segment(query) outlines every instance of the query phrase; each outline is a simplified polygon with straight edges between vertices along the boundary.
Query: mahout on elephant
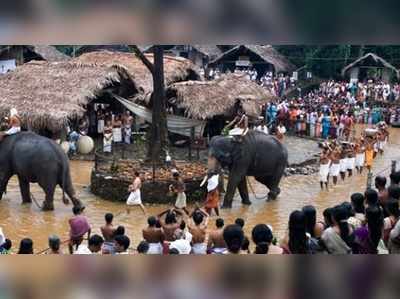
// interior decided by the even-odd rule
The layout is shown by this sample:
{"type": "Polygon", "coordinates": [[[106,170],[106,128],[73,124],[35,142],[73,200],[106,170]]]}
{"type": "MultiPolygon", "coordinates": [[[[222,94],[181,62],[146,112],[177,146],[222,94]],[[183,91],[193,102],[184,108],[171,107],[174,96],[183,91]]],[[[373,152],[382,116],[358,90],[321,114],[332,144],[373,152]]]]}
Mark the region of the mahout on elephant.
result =
{"type": "Polygon", "coordinates": [[[243,204],[251,204],[249,198],[246,177],[253,176],[256,180],[264,185],[269,189],[268,200],[277,198],[280,193],[279,185],[288,162],[288,153],[286,148],[276,137],[257,131],[249,131],[239,143],[233,136],[217,136],[213,137],[210,143],[209,156],[209,169],[220,165],[225,169],[229,170],[229,175],[227,188],[223,204],[223,208],[231,208],[233,199],[236,190],[238,188],[243,204]],[[213,164],[213,160],[217,162],[213,164]]]}

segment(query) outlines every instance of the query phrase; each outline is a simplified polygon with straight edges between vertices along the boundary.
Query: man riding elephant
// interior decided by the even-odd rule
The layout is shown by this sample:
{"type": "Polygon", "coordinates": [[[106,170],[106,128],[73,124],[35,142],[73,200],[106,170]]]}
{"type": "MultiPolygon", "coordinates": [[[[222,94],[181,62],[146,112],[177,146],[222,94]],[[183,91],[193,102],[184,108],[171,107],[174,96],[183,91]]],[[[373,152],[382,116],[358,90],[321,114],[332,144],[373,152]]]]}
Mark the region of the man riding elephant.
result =
{"type": "Polygon", "coordinates": [[[216,136],[211,140],[210,145],[209,160],[214,160],[224,168],[229,170],[229,177],[227,189],[223,204],[223,208],[231,208],[236,188],[238,188],[243,204],[251,204],[249,199],[246,176],[254,176],[257,181],[265,185],[269,190],[268,199],[276,199],[280,192],[279,184],[288,162],[288,155],[286,147],[274,137],[257,131],[250,131],[243,137],[241,142],[237,142],[232,136],[216,136]]]}
{"type": "Polygon", "coordinates": [[[8,127],[6,131],[0,133],[0,141],[6,137],[7,136],[13,135],[19,133],[21,130],[21,120],[16,109],[14,108],[13,107],[10,111],[10,116],[8,124],[8,127]]]}

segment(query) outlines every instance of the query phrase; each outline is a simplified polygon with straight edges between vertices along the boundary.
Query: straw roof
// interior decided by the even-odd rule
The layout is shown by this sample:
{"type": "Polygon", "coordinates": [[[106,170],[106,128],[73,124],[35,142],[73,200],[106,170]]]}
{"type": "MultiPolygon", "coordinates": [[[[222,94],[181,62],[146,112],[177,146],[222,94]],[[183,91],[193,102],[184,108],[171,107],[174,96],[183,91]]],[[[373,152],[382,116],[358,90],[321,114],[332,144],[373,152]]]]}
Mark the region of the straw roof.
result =
{"type": "Polygon", "coordinates": [[[368,65],[371,65],[371,63],[375,66],[381,67],[388,68],[394,71],[395,72],[397,77],[400,78],[400,70],[396,69],[396,67],[391,64],[381,57],[380,57],[373,53],[367,53],[367,54],[359,58],[350,64],[343,68],[342,73],[343,76],[345,76],[346,72],[350,70],[351,68],[363,65],[364,63],[368,65]]]}
{"type": "Polygon", "coordinates": [[[248,115],[256,117],[260,115],[261,111],[261,105],[275,98],[273,95],[256,83],[246,78],[245,76],[236,74],[226,74],[215,80],[209,81],[189,81],[172,84],[167,90],[167,95],[171,95],[176,96],[176,102],[173,103],[180,109],[184,109],[187,117],[198,119],[207,119],[219,115],[226,115],[231,113],[237,100],[240,99],[244,109],[248,115]]]}
{"type": "Polygon", "coordinates": [[[212,60],[218,57],[222,52],[217,45],[191,45],[192,47],[205,56],[212,60]]]}
{"type": "Polygon", "coordinates": [[[70,59],[71,57],[57,50],[54,46],[42,45],[34,45],[33,47],[33,51],[40,56],[45,60],[50,62],[59,61],[66,61],[70,59]]]}
{"type": "MultiPolygon", "coordinates": [[[[86,64],[103,65],[109,66],[110,65],[120,65],[126,68],[138,87],[144,95],[152,93],[153,87],[153,81],[151,73],[138,57],[132,53],[128,53],[104,51],[100,51],[83,54],[75,60],[86,64]]],[[[199,79],[200,77],[194,64],[187,59],[179,57],[164,56],[164,66],[165,82],[167,86],[173,83],[190,79],[199,79]]],[[[153,54],[144,54],[152,63],[154,61],[153,54]]]]}
{"type": "Polygon", "coordinates": [[[121,52],[130,52],[130,50],[129,46],[125,45],[83,45],[77,47],[75,53],[76,56],[79,56],[85,53],[88,53],[98,51],[102,51],[121,52]]]}
{"type": "Polygon", "coordinates": [[[51,63],[43,61],[32,61],[16,68],[13,72],[0,76],[0,117],[8,115],[11,108],[17,109],[24,125],[36,130],[47,128],[54,133],[68,125],[68,119],[82,117],[85,112],[83,105],[87,104],[93,98],[104,88],[121,81],[122,78],[129,78],[127,71],[120,67],[99,67],[88,65],[80,65],[67,62],[55,62],[51,63]]]}
{"type": "Polygon", "coordinates": [[[212,64],[217,64],[231,55],[234,55],[239,52],[247,50],[252,52],[262,60],[274,66],[276,72],[290,72],[294,70],[295,66],[285,57],[276,50],[270,45],[238,45],[225,52],[215,59],[209,63],[212,64]]]}

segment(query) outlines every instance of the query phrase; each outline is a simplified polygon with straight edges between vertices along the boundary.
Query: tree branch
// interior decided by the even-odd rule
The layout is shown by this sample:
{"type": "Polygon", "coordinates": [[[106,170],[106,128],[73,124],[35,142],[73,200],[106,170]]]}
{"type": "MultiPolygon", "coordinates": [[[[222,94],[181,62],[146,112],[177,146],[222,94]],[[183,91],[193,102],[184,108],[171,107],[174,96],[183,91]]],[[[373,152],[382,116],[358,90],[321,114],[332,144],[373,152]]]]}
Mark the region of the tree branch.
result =
{"type": "Polygon", "coordinates": [[[154,66],[149,60],[143,53],[136,45],[131,45],[133,46],[130,46],[136,55],[143,63],[148,69],[151,73],[153,76],[155,71],[154,69],[154,66]]]}

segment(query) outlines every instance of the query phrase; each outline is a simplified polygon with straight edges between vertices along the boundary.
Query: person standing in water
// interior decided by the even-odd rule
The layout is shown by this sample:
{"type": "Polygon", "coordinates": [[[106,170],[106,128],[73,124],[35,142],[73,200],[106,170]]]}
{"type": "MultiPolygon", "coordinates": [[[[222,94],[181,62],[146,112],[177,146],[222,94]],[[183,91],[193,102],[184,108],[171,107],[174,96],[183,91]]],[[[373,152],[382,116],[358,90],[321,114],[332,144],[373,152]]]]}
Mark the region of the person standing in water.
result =
{"type": "Polygon", "coordinates": [[[219,216],[219,187],[219,174],[216,174],[212,172],[209,172],[205,177],[203,181],[200,186],[201,188],[207,181],[207,196],[205,206],[206,211],[208,215],[211,215],[212,210],[214,209],[216,213],[217,216],[219,216]]]}
{"type": "Polygon", "coordinates": [[[141,199],[141,192],[142,182],[140,177],[140,173],[137,171],[135,171],[134,176],[134,180],[133,182],[129,187],[130,194],[128,198],[126,203],[127,205],[127,212],[129,215],[130,211],[130,206],[140,206],[140,207],[145,215],[146,211],[141,199]]]}
{"type": "Polygon", "coordinates": [[[173,174],[174,182],[169,187],[170,192],[172,192],[176,194],[175,208],[181,210],[182,210],[188,215],[190,214],[189,213],[186,207],[187,207],[186,197],[185,190],[185,185],[179,173],[180,172],[175,171],[173,174]]]}
{"type": "Polygon", "coordinates": [[[330,161],[329,156],[330,158],[330,152],[328,148],[324,148],[320,156],[320,172],[319,170],[320,182],[321,190],[323,190],[325,185],[326,190],[328,190],[329,178],[330,165],[330,161]]]}
{"type": "Polygon", "coordinates": [[[340,149],[338,145],[337,144],[331,153],[330,158],[332,162],[332,164],[330,170],[330,176],[332,176],[334,185],[337,185],[338,179],[340,172],[340,149]]]}

